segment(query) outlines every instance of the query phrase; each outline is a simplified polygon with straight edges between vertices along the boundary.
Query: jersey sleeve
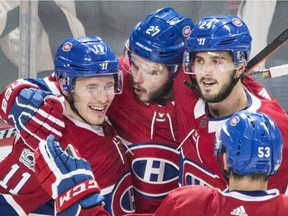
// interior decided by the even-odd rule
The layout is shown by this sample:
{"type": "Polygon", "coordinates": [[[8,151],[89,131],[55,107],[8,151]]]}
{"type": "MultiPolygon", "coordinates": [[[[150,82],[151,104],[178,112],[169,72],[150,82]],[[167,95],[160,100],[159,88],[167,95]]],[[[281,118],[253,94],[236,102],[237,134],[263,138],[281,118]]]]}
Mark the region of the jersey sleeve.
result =
{"type": "Polygon", "coordinates": [[[12,152],[5,159],[0,162],[0,195],[1,199],[0,206],[1,211],[0,216],[4,211],[11,212],[15,210],[18,214],[4,214],[7,215],[26,215],[31,212],[43,205],[51,199],[48,193],[42,189],[41,185],[38,182],[34,173],[34,163],[35,163],[33,150],[32,150],[25,145],[20,138],[17,143],[13,146],[12,152]]]}
{"type": "Polygon", "coordinates": [[[5,88],[1,94],[0,95],[0,101],[1,105],[0,114],[1,118],[7,123],[13,126],[13,124],[8,120],[8,116],[12,107],[14,103],[16,98],[20,92],[22,90],[26,88],[33,88],[38,89],[37,85],[34,84],[23,79],[18,79],[20,80],[17,80],[5,87],[5,88]]]}
{"type": "Polygon", "coordinates": [[[4,213],[6,214],[4,215],[26,215],[25,211],[16,203],[10,195],[0,194],[0,200],[1,212],[4,213]]]}
{"type": "Polygon", "coordinates": [[[287,160],[288,156],[288,126],[287,124],[288,120],[288,116],[284,109],[283,109],[279,103],[266,89],[249,76],[245,76],[243,83],[248,90],[253,93],[256,97],[260,99],[262,104],[258,111],[262,112],[270,116],[275,122],[279,128],[281,132],[284,142],[283,146],[282,155],[283,159],[277,174],[269,178],[268,185],[268,189],[272,191],[276,189],[276,193],[277,192],[288,194],[288,177],[287,173],[288,169],[288,164],[287,160]],[[281,179],[281,181],[278,180],[281,179]]]}

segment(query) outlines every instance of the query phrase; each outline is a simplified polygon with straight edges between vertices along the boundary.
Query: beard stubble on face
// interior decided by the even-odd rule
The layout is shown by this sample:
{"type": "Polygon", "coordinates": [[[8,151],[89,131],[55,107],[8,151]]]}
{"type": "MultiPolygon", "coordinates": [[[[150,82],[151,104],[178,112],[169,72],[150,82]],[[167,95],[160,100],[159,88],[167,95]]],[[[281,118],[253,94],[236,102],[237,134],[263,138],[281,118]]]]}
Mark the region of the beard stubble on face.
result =
{"type": "MultiPolygon", "coordinates": [[[[146,103],[150,104],[151,103],[155,103],[161,105],[166,105],[167,101],[169,101],[174,100],[172,90],[173,92],[173,80],[169,79],[166,83],[156,90],[149,93],[148,94],[148,99],[146,100],[142,100],[136,93],[135,95],[134,88],[135,84],[132,84],[131,86],[131,90],[132,90],[135,97],[138,101],[142,103],[146,103]]],[[[147,91],[146,89],[141,89],[146,93],[147,95],[147,91]]]]}
{"type": "MultiPolygon", "coordinates": [[[[213,94],[207,93],[203,93],[203,89],[202,91],[199,85],[199,82],[202,83],[204,78],[202,78],[197,82],[198,90],[199,97],[204,100],[208,102],[209,103],[216,103],[220,102],[226,98],[230,94],[232,85],[233,85],[234,79],[234,74],[235,76],[234,72],[229,78],[229,79],[220,89],[218,93],[213,94]],[[227,94],[229,90],[229,94],[227,96],[227,94]]],[[[218,84],[218,82],[219,81],[215,80],[215,84],[218,84]]]]}

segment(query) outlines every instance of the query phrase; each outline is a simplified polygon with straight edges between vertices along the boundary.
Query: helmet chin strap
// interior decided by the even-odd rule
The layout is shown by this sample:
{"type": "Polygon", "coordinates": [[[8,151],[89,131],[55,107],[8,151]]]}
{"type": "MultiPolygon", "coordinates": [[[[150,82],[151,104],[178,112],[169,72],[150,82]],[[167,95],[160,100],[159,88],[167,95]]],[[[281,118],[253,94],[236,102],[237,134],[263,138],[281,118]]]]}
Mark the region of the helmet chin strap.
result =
{"type": "MultiPolygon", "coordinates": [[[[73,96],[71,93],[72,92],[66,92],[64,89],[64,93],[65,91],[68,95],[67,97],[67,95],[63,93],[62,89],[60,89],[61,94],[64,96],[65,100],[67,100],[72,111],[78,115],[85,123],[90,124],[86,119],[85,121],[85,118],[79,113],[77,109],[74,105],[74,101],[73,96]]],[[[67,84],[67,79],[66,82],[67,84]]],[[[75,83],[75,80],[74,81],[75,83]]]]}
{"type": "Polygon", "coordinates": [[[69,97],[63,94],[66,100],[67,100],[72,111],[78,115],[85,123],[90,124],[78,111],[74,104],[74,100],[72,95],[73,94],[69,93],[70,96],[69,97]]]}
{"type": "Polygon", "coordinates": [[[228,184],[229,182],[229,176],[231,172],[229,168],[229,170],[225,170],[224,167],[223,165],[222,167],[220,160],[221,160],[219,155],[216,157],[217,159],[218,166],[221,171],[224,178],[227,182],[228,184]]]}

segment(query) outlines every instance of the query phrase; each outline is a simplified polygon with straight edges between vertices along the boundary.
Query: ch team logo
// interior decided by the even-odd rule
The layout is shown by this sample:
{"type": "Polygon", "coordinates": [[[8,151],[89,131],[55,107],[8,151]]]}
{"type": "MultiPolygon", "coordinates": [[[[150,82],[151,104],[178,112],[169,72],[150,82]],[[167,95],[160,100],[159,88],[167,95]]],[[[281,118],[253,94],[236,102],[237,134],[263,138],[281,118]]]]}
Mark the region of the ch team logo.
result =
{"type": "Polygon", "coordinates": [[[73,46],[74,45],[70,42],[67,42],[63,45],[62,50],[65,52],[69,52],[73,46]]]}
{"type": "MultiPolygon", "coordinates": [[[[107,211],[109,211],[112,216],[122,215],[125,213],[132,213],[135,211],[134,194],[131,179],[131,173],[129,172],[122,176],[122,177],[118,183],[113,187],[112,192],[108,193],[109,194],[104,194],[105,200],[105,207],[107,211]]],[[[101,190],[101,191],[105,193],[105,189],[101,190]]]]}
{"type": "Polygon", "coordinates": [[[173,189],[178,186],[178,180],[179,170],[178,166],[179,160],[179,152],[173,148],[165,145],[157,144],[146,143],[144,144],[140,144],[128,146],[133,153],[130,159],[132,164],[132,170],[134,185],[134,189],[139,193],[147,197],[154,198],[160,198],[166,195],[173,189]]]}
{"type": "Polygon", "coordinates": [[[226,190],[228,186],[227,185],[218,175],[203,167],[193,161],[181,158],[181,161],[183,161],[180,166],[182,182],[181,184],[184,185],[202,185],[212,187],[216,187],[222,190],[226,190]]]}

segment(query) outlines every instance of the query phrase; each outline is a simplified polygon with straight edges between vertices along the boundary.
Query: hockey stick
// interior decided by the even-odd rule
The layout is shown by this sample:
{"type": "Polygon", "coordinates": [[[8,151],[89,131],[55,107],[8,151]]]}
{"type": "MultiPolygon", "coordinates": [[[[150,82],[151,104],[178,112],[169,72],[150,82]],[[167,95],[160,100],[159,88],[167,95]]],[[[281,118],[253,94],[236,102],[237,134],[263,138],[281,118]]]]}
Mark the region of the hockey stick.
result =
{"type": "Polygon", "coordinates": [[[0,139],[3,139],[11,137],[11,136],[15,136],[17,132],[15,128],[7,124],[1,124],[0,127],[0,139]]]}
{"type": "Polygon", "coordinates": [[[0,147],[3,146],[8,146],[12,145],[13,141],[12,137],[16,136],[17,132],[15,128],[7,124],[0,124],[0,147]],[[10,138],[12,139],[9,139],[10,138]]]}
{"type": "Polygon", "coordinates": [[[279,77],[283,76],[288,75],[288,64],[283,65],[274,67],[273,67],[266,69],[258,71],[253,71],[248,74],[250,75],[256,75],[260,74],[265,78],[272,78],[279,77]]]}
{"type": "Polygon", "coordinates": [[[265,60],[283,45],[287,42],[288,38],[288,28],[285,30],[269,44],[255,56],[248,62],[246,72],[247,74],[251,72],[256,67],[265,60]]]}

